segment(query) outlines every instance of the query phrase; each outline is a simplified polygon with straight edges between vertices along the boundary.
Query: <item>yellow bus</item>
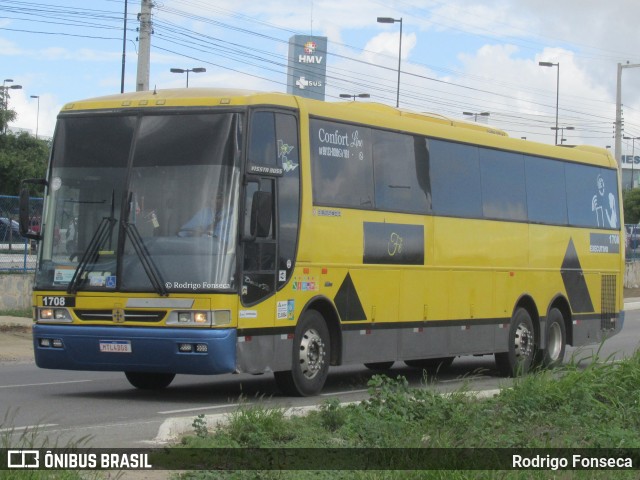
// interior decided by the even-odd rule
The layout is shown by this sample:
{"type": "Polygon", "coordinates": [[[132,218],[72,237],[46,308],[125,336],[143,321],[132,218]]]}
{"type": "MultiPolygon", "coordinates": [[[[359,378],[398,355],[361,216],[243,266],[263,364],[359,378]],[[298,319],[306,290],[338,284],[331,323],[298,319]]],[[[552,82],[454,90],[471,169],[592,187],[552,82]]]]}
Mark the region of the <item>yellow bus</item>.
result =
{"type": "Polygon", "coordinates": [[[23,232],[28,229],[29,183],[46,185],[42,232],[30,236],[41,241],[34,285],[34,347],[37,366],[50,369],[123,371],[134,387],[154,390],[168,386],[176,374],[273,373],[278,386],[289,395],[314,395],[322,390],[331,365],[360,364],[384,370],[399,360],[414,368],[445,368],[459,355],[494,355],[498,368],[509,376],[562,362],[566,347],[599,342],[621,330],[624,319],[622,292],[624,253],[619,177],[614,159],[606,151],[590,147],[556,147],[515,139],[496,129],[371,103],[328,103],[276,93],[194,88],[114,95],[66,104],[58,117],[47,178],[24,180],[21,202],[23,232]]]}

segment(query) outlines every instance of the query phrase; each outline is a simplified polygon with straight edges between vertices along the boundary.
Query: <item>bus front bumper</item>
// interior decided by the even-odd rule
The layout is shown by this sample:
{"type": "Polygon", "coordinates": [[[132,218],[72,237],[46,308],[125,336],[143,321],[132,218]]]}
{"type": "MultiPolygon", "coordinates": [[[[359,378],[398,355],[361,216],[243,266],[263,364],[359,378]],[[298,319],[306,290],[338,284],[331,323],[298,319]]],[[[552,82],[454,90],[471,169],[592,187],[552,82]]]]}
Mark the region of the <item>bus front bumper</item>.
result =
{"type": "Polygon", "coordinates": [[[33,337],[36,365],[42,368],[73,370],[104,371],[128,371],[191,374],[218,374],[234,372],[236,368],[236,329],[206,329],[123,327],[34,324],[33,337]]]}

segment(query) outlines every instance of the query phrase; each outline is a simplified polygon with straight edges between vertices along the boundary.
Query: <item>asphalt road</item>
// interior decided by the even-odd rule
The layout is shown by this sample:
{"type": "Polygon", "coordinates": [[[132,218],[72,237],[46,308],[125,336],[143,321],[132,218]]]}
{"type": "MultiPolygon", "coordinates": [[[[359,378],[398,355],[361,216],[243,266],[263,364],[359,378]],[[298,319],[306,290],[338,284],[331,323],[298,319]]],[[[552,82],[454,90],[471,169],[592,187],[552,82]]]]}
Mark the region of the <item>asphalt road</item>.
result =
{"type": "MultiPolygon", "coordinates": [[[[195,416],[218,414],[234,410],[240,402],[285,407],[300,407],[314,405],[331,397],[338,397],[342,402],[357,401],[366,397],[367,382],[375,372],[359,366],[333,368],[322,395],[311,398],[285,398],[276,388],[271,373],[259,376],[241,375],[227,375],[208,377],[183,375],[177,377],[169,388],[160,392],[139,391],[130,386],[121,372],[76,372],[38,369],[33,363],[0,363],[0,435],[13,435],[12,445],[17,445],[19,436],[36,437],[35,446],[52,447],[77,442],[81,446],[138,448],[157,445],[182,430],[192,431],[190,426],[195,416]]],[[[466,381],[472,390],[489,391],[509,385],[509,380],[498,375],[491,356],[479,357],[460,357],[428,387],[444,391],[456,390],[466,381]]],[[[576,349],[568,348],[566,357],[589,358],[597,352],[601,358],[617,359],[632,355],[640,343],[640,311],[628,311],[624,331],[599,346],[576,349]]],[[[422,371],[405,367],[402,362],[397,362],[389,372],[391,376],[403,375],[414,385],[420,385],[423,380],[422,371]]]]}

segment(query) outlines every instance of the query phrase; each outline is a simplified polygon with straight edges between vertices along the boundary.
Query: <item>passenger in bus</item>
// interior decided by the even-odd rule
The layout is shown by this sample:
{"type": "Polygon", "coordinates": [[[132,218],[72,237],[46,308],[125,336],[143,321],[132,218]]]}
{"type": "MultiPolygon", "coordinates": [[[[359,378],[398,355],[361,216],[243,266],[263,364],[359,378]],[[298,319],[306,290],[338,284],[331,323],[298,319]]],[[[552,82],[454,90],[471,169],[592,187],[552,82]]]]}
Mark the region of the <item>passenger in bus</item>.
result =
{"type": "Polygon", "coordinates": [[[221,193],[215,196],[215,205],[211,206],[206,206],[200,210],[187,222],[180,228],[177,235],[180,237],[188,237],[203,236],[216,237],[220,238],[223,233],[225,227],[228,223],[230,218],[230,214],[224,206],[224,197],[221,193]]]}

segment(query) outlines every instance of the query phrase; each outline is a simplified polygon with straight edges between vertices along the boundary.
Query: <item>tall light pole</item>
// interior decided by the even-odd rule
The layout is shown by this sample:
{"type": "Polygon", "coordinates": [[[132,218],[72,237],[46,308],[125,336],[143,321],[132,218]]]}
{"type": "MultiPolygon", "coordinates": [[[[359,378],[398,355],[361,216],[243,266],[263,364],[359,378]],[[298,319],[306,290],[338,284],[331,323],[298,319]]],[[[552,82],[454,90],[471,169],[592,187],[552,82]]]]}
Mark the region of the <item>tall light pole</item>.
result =
{"type": "Polygon", "coordinates": [[[575,127],[571,126],[567,126],[563,127],[550,127],[551,129],[556,131],[556,137],[559,129],[561,132],[560,145],[562,145],[566,139],[564,139],[564,130],[575,130],[575,127]]]}
{"type": "MultiPolygon", "coordinates": [[[[8,112],[8,89],[22,89],[22,85],[6,85],[6,83],[11,83],[15,80],[11,79],[4,79],[2,89],[3,87],[4,105],[3,104],[5,116],[8,112]]],[[[8,115],[5,119],[4,129],[3,133],[6,134],[8,125],[8,115]]]]}
{"type": "Polygon", "coordinates": [[[398,57],[398,68],[397,77],[398,75],[397,84],[397,92],[396,107],[399,107],[400,78],[401,68],[402,37],[403,21],[402,16],[400,19],[396,19],[389,17],[377,17],[377,23],[395,23],[399,22],[400,24],[399,54],[398,57]]]}
{"type": "Polygon", "coordinates": [[[614,154],[618,164],[618,168],[621,169],[621,151],[622,129],[622,114],[621,91],[621,86],[622,70],[625,68],[635,68],[640,67],[640,64],[629,64],[627,61],[627,65],[623,65],[620,63],[617,64],[617,78],[616,101],[615,139],[615,147],[614,154]]]}
{"type": "Polygon", "coordinates": [[[119,93],[124,93],[125,74],[126,54],[127,29],[127,20],[128,0],[125,0],[124,7],[124,14],[123,37],[122,57],[121,78],[121,92],[119,93]]]}
{"type": "Polygon", "coordinates": [[[478,122],[477,121],[478,116],[482,116],[487,117],[490,115],[490,112],[481,112],[477,113],[471,112],[463,112],[463,115],[472,116],[474,116],[474,122],[478,122]]]}
{"type": "Polygon", "coordinates": [[[350,98],[354,100],[355,102],[356,98],[370,98],[370,94],[366,93],[356,94],[346,94],[343,93],[339,94],[340,98],[350,98]]]}
{"type": "Polygon", "coordinates": [[[195,67],[197,68],[189,69],[172,68],[169,70],[173,73],[186,73],[186,88],[190,87],[189,86],[189,72],[198,73],[202,73],[206,72],[206,68],[202,67],[195,67]]]}
{"type": "Polygon", "coordinates": [[[36,127],[36,133],[35,137],[37,141],[38,138],[38,134],[39,118],[39,110],[40,96],[38,95],[31,95],[30,98],[38,99],[37,100],[37,108],[36,127]]]}
{"type": "Polygon", "coordinates": [[[558,127],[559,93],[559,77],[560,65],[558,61],[558,63],[546,62],[539,62],[539,66],[550,67],[557,67],[557,78],[556,101],[556,108],[555,131],[555,145],[558,145],[558,127]]]}
{"type": "Polygon", "coordinates": [[[634,183],[634,168],[635,158],[634,160],[635,154],[635,141],[636,139],[640,139],[640,137],[636,137],[624,136],[623,138],[628,140],[631,139],[632,141],[632,156],[631,163],[632,167],[631,172],[631,176],[630,189],[633,189],[634,183]]]}

